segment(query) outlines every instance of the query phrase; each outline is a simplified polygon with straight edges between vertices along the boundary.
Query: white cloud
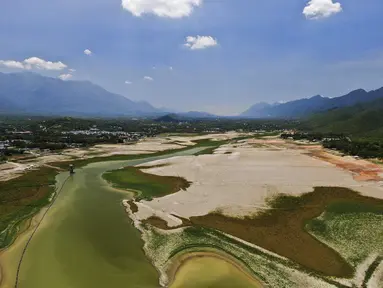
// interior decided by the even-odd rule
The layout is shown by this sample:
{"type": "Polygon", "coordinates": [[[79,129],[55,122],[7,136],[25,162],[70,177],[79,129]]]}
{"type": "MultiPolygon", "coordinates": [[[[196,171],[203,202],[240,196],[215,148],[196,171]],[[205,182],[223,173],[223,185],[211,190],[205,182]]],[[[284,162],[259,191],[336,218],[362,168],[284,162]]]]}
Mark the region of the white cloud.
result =
{"type": "Polygon", "coordinates": [[[210,47],[214,47],[214,46],[218,45],[218,43],[216,39],[215,39],[211,36],[199,36],[199,35],[195,37],[194,36],[190,36],[186,37],[186,42],[184,45],[192,50],[203,49],[210,47]]]}
{"type": "Polygon", "coordinates": [[[87,49],[85,49],[84,52],[84,54],[89,56],[93,54],[93,52],[91,50],[87,49]]]}
{"type": "Polygon", "coordinates": [[[153,81],[154,79],[152,77],[148,76],[144,76],[144,78],[142,79],[149,81],[153,81]]]}
{"type": "Polygon", "coordinates": [[[24,64],[20,62],[12,60],[0,60],[0,65],[4,66],[8,68],[13,68],[24,69],[24,64]]]}
{"type": "Polygon", "coordinates": [[[203,0],[122,0],[122,8],[132,13],[134,16],[139,17],[145,14],[153,14],[159,17],[178,18],[189,16],[193,12],[194,8],[201,6],[203,0]]]}
{"type": "Polygon", "coordinates": [[[331,15],[339,13],[342,11],[342,7],[340,3],[338,2],[333,3],[333,0],[311,0],[306,4],[308,5],[304,8],[303,13],[307,19],[317,19],[330,17],[331,15]]]}
{"type": "Polygon", "coordinates": [[[73,73],[74,72],[76,72],[76,69],[68,69],[69,71],[73,73]]]}
{"type": "Polygon", "coordinates": [[[58,76],[58,78],[65,81],[66,80],[68,80],[74,76],[70,74],[62,74],[58,76]]]}
{"type": "Polygon", "coordinates": [[[32,57],[27,59],[26,59],[21,62],[13,60],[0,60],[0,65],[10,68],[15,68],[29,70],[33,69],[46,70],[62,70],[66,68],[68,66],[60,61],[56,62],[47,61],[37,57],[32,57]]]}
{"type": "Polygon", "coordinates": [[[125,84],[130,85],[132,84],[132,82],[127,80],[126,82],[125,80],[125,84]]]}
{"type": "Polygon", "coordinates": [[[53,62],[44,60],[37,57],[32,57],[27,59],[26,59],[23,61],[26,68],[26,69],[30,69],[34,68],[42,70],[62,70],[66,68],[68,66],[60,61],[58,62],[53,62]]]}
{"type": "Polygon", "coordinates": [[[170,65],[169,70],[171,70],[172,72],[173,69],[172,65],[171,67],[170,65]]]}

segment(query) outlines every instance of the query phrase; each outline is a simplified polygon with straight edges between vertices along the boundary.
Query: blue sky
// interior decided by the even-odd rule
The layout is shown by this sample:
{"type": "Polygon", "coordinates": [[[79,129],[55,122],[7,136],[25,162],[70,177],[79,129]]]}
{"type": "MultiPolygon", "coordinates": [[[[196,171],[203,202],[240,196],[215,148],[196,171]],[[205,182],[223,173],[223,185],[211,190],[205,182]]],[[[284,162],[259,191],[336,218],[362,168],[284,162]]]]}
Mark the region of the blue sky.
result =
{"type": "Polygon", "coordinates": [[[382,0],[288,0],[122,0],[33,0],[4,0],[0,5],[0,72],[16,72],[31,70],[42,74],[69,80],[89,80],[113,92],[120,93],[135,101],[145,100],[158,107],[163,106],[183,111],[192,110],[208,111],[219,114],[236,114],[261,101],[271,102],[284,101],[321,94],[330,97],[339,96],[357,88],[374,89],[383,86],[383,19],[381,15],[383,4],[382,0]],[[84,49],[89,49],[93,54],[85,55],[84,49]],[[186,37],[190,37],[189,45],[185,47],[186,37]]]}

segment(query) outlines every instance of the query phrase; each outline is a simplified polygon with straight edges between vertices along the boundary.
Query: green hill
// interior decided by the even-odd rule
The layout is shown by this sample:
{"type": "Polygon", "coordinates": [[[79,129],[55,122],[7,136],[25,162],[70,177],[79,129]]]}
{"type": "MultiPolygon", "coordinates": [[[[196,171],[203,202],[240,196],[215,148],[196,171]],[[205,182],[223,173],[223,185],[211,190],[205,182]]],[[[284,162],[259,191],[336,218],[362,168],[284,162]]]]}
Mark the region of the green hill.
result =
{"type": "Polygon", "coordinates": [[[354,106],[345,108],[335,109],[322,113],[315,114],[303,122],[301,128],[304,130],[327,133],[329,132],[336,133],[342,133],[350,135],[357,138],[378,138],[383,139],[383,99],[379,99],[374,101],[366,103],[358,104],[354,106]]]}

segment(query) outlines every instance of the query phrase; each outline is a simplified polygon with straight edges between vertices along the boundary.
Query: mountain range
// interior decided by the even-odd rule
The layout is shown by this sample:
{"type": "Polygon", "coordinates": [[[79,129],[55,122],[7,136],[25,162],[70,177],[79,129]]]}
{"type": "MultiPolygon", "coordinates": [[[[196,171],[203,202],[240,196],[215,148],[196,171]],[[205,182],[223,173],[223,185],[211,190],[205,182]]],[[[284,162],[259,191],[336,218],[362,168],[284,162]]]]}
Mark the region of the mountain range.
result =
{"type": "MultiPolygon", "coordinates": [[[[161,117],[170,113],[178,119],[209,118],[217,118],[217,116],[205,112],[193,111],[181,113],[176,113],[165,108],[156,108],[144,101],[136,102],[131,100],[124,96],[110,92],[99,86],[87,81],[64,81],[56,78],[46,77],[35,73],[28,72],[24,73],[0,73],[0,114],[19,114],[65,116],[88,116],[111,117],[125,116],[140,117],[161,117]]],[[[275,104],[261,103],[256,104],[235,118],[302,118],[313,114],[370,102],[379,99],[383,99],[383,88],[367,92],[362,89],[355,90],[343,96],[332,98],[328,98],[318,95],[313,97],[275,104]]]]}
{"type": "Polygon", "coordinates": [[[362,89],[355,90],[343,96],[332,98],[323,97],[319,95],[309,98],[301,99],[283,103],[267,104],[269,103],[259,103],[254,105],[240,115],[243,117],[250,118],[299,118],[307,116],[313,113],[323,112],[334,109],[352,106],[361,103],[370,102],[383,97],[383,88],[382,88],[368,92],[362,89]]]}
{"type": "Polygon", "coordinates": [[[109,92],[101,87],[94,84],[88,81],[65,81],[55,78],[46,77],[33,73],[0,73],[0,113],[28,114],[51,115],[84,116],[88,115],[97,116],[126,116],[147,115],[161,113],[162,111],[145,102],[134,102],[123,96],[109,92]]]}

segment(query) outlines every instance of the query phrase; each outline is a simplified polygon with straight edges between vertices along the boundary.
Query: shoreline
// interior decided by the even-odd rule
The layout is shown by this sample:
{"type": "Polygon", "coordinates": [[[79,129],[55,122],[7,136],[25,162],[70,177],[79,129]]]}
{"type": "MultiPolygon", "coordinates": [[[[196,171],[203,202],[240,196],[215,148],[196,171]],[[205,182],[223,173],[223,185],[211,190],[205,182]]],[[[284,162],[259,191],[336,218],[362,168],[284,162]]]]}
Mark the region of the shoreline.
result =
{"type": "MultiPolygon", "coordinates": [[[[43,218],[42,217],[57,196],[54,191],[47,204],[39,208],[34,215],[25,219],[25,223],[26,223],[16,236],[11,244],[0,251],[0,288],[14,288],[14,277],[16,277],[17,271],[17,267],[19,263],[23,248],[31,235],[43,218]]],[[[120,155],[118,158],[113,156],[109,157],[106,154],[105,157],[96,157],[93,160],[92,157],[86,159],[90,162],[97,162],[120,161],[135,160],[159,156],[164,156],[190,149],[193,149],[195,145],[193,145],[182,147],[178,145],[178,149],[173,149],[164,145],[159,151],[154,151],[150,154],[144,153],[143,154],[135,153],[137,155],[120,155]],[[117,159],[121,157],[125,159],[117,159]]],[[[121,189],[118,189],[106,181],[104,180],[109,189],[113,191],[118,190],[119,193],[129,194],[129,198],[133,198],[136,194],[137,191],[129,191],[121,189]]],[[[57,177],[61,171],[56,171],[55,180],[55,189],[60,189],[62,182],[57,177]]],[[[60,164],[68,162],[67,159],[61,159],[55,163],[60,163],[60,164]]],[[[39,170],[45,166],[35,167],[35,170],[39,170]]]]}
{"type": "Polygon", "coordinates": [[[51,196],[47,205],[40,207],[37,212],[30,217],[26,218],[20,226],[25,225],[22,230],[15,237],[13,242],[8,246],[0,250],[0,288],[14,287],[15,283],[8,283],[6,278],[7,274],[15,278],[17,274],[17,267],[22,259],[23,251],[33,233],[40,227],[44,227],[45,216],[59,195],[58,191],[64,187],[66,181],[63,181],[59,178],[60,172],[55,176],[55,189],[51,196]],[[11,260],[3,258],[9,257],[8,255],[12,256],[13,253],[19,253],[20,251],[20,255],[17,255],[17,261],[12,257],[10,257],[13,262],[5,263],[11,260]],[[14,265],[16,266],[9,269],[5,269],[4,266],[12,266],[14,265]],[[9,273],[4,273],[5,270],[9,273]]]}
{"type": "MultiPolygon", "coordinates": [[[[12,244],[0,250],[0,287],[3,288],[3,287],[7,288],[14,287],[14,283],[7,282],[7,276],[16,276],[16,272],[17,266],[20,260],[19,257],[15,263],[4,263],[10,260],[5,258],[12,256],[11,254],[19,252],[22,253],[22,249],[28,240],[31,234],[41,220],[44,214],[48,208],[48,206],[43,207],[34,215],[30,218],[24,220],[29,223],[25,229],[16,236],[12,244]],[[15,265],[15,267],[11,267],[10,269],[6,269],[5,266],[9,267],[15,265]],[[8,273],[4,272],[7,271],[8,273]]],[[[9,257],[11,258],[15,261],[14,257],[9,257]]]]}
{"type": "Polygon", "coordinates": [[[202,247],[200,252],[197,247],[192,249],[197,251],[182,251],[173,257],[169,260],[171,263],[168,268],[166,273],[169,281],[167,287],[171,287],[177,277],[178,272],[187,264],[192,261],[196,258],[215,258],[223,261],[231,265],[241,273],[258,287],[260,288],[264,288],[268,287],[264,284],[256,277],[242,264],[238,260],[231,256],[221,251],[213,249],[207,249],[202,247]]]}

